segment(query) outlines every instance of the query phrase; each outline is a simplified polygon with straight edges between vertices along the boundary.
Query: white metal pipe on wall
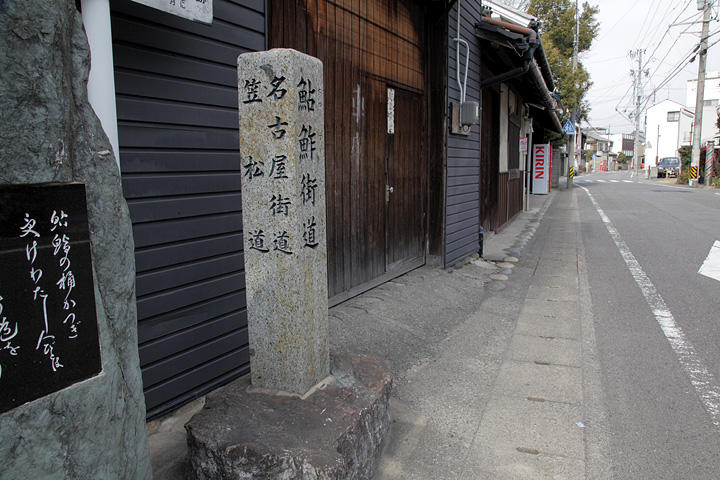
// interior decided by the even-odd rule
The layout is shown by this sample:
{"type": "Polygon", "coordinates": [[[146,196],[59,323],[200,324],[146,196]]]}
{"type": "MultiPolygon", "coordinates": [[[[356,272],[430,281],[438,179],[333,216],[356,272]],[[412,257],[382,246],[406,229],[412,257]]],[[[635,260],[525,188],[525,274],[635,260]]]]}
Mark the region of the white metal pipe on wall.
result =
{"type": "Polygon", "coordinates": [[[108,137],[119,168],[119,149],[116,106],[110,13],[109,0],[82,0],[82,17],[91,53],[91,66],[88,83],[88,99],[96,114],[100,120],[104,130],[108,137]]]}
{"type": "Polygon", "coordinates": [[[469,63],[469,45],[461,36],[461,0],[457,0],[457,26],[456,37],[452,39],[456,44],[456,69],[457,81],[460,91],[460,103],[466,102],[467,79],[469,63]],[[460,53],[460,46],[465,46],[466,54],[464,76],[461,81],[460,53]]]}

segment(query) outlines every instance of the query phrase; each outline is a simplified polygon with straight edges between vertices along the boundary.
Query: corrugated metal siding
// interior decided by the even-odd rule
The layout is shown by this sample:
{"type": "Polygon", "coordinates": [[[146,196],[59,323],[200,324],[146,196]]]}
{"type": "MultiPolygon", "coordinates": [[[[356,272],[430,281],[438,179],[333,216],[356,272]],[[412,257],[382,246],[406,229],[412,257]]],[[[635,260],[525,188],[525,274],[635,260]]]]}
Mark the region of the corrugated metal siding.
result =
{"type": "Polygon", "coordinates": [[[148,414],[149,418],[176,407],[249,371],[240,187],[242,170],[238,149],[237,90],[236,58],[240,53],[265,49],[265,8],[263,0],[214,0],[214,20],[211,26],[196,23],[127,1],[111,1],[121,165],[123,189],[131,211],[136,249],[139,352],[148,414]]]}
{"type": "MultiPolygon", "coordinates": [[[[448,134],[447,147],[447,172],[445,222],[445,266],[449,267],[470,255],[479,251],[479,196],[480,174],[480,125],[474,125],[469,136],[448,134]]],[[[470,46],[470,61],[468,70],[466,100],[480,101],[480,73],[478,41],[474,34],[474,26],[480,19],[480,2],[462,2],[461,21],[461,36],[470,46]]],[[[456,79],[456,43],[451,40],[457,36],[457,3],[449,15],[448,40],[448,92],[449,102],[460,102],[460,92],[456,79]]],[[[464,71],[465,50],[461,47],[461,72],[464,71]]]]}

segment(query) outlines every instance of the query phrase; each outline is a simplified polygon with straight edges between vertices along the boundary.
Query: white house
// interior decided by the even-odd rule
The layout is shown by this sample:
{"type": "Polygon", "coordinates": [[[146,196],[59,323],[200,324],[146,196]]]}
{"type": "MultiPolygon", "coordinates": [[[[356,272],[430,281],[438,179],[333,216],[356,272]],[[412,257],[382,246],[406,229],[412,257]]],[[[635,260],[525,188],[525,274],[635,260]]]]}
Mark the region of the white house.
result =
{"type": "MultiPolygon", "coordinates": [[[[616,157],[621,153],[623,153],[623,133],[616,133],[608,135],[609,141],[609,151],[611,155],[616,157]]],[[[632,155],[632,153],[629,154],[632,155]]]]}
{"type": "Polygon", "coordinates": [[[678,149],[683,145],[690,145],[692,140],[691,133],[694,116],[691,110],[676,102],[667,99],[649,108],[646,113],[646,138],[648,143],[645,152],[647,161],[652,165],[656,165],[659,160],[665,157],[679,156],[678,149]]]}

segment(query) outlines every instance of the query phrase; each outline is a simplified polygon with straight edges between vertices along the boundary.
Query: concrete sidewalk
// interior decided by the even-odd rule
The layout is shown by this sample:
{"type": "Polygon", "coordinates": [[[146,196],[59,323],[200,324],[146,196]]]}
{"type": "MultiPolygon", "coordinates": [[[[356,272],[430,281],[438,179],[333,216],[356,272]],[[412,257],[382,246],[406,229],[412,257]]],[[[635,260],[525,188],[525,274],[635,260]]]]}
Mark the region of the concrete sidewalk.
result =
{"type": "MultiPolygon", "coordinates": [[[[387,361],[395,378],[391,404],[393,424],[376,476],[378,480],[423,479],[584,478],[585,463],[581,329],[576,235],[578,227],[577,210],[571,203],[572,193],[562,189],[545,196],[531,196],[530,209],[518,215],[502,232],[486,240],[483,257],[446,270],[425,266],[330,309],[331,349],[341,352],[376,355],[387,361]]],[[[155,479],[184,479],[187,465],[184,424],[202,404],[201,399],[170,416],[149,423],[148,428],[155,479]]]]}

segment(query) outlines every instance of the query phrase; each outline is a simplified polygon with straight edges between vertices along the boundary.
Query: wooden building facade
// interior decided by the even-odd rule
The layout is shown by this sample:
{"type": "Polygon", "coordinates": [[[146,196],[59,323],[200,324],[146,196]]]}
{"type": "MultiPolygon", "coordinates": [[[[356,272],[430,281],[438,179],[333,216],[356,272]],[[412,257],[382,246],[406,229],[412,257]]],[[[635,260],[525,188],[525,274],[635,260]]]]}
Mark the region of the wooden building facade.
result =
{"type": "MultiPolygon", "coordinates": [[[[133,223],[136,253],[139,348],[148,415],[157,416],[249,372],[240,178],[242,173],[238,138],[236,57],[241,53],[278,47],[293,48],[322,59],[324,66],[328,267],[330,301],[333,305],[426,263],[448,267],[480,251],[481,232],[497,231],[522,209],[524,161],[517,149],[518,141],[529,132],[527,98],[533,97],[533,80],[517,79],[481,88],[481,80],[497,75],[508,58],[480,55],[488,40],[477,35],[476,26],[484,20],[479,1],[381,0],[214,0],[213,24],[199,24],[125,0],[110,0],[122,182],[133,223]],[[450,104],[460,100],[456,68],[456,46],[458,10],[460,14],[460,35],[470,44],[466,97],[482,104],[481,122],[463,135],[450,134],[450,104]]],[[[532,122],[538,142],[547,119],[539,116],[532,122]]]]}
{"type": "Polygon", "coordinates": [[[431,142],[430,86],[443,84],[442,70],[430,69],[429,43],[439,37],[430,30],[429,21],[438,12],[445,14],[440,5],[412,0],[315,0],[276,0],[269,3],[269,42],[271,47],[295,49],[319,58],[324,63],[326,116],[326,169],[329,293],[332,305],[426,263],[429,237],[430,162],[436,163],[439,159],[438,145],[431,142]]]}
{"type": "Polygon", "coordinates": [[[530,176],[528,155],[520,152],[520,140],[525,139],[526,151],[531,151],[532,144],[543,143],[562,134],[551,93],[555,88],[536,29],[537,25],[532,16],[491,1],[456,1],[447,18],[447,102],[461,102],[461,88],[458,82],[458,64],[466,100],[478,101],[481,106],[481,122],[462,134],[447,133],[445,214],[444,221],[444,267],[454,265],[480,249],[480,241],[501,229],[523,209],[523,199],[530,176]],[[458,49],[456,37],[466,41],[469,49],[467,78],[463,79],[466,58],[464,49],[458,49]]]}

